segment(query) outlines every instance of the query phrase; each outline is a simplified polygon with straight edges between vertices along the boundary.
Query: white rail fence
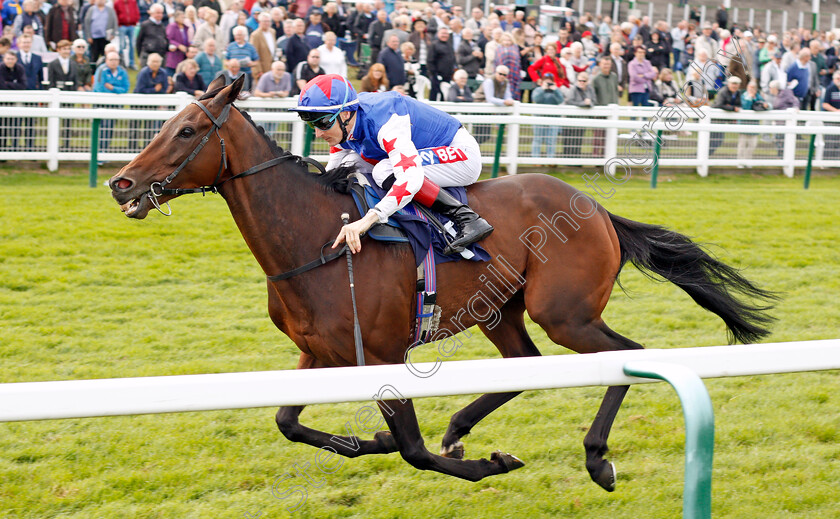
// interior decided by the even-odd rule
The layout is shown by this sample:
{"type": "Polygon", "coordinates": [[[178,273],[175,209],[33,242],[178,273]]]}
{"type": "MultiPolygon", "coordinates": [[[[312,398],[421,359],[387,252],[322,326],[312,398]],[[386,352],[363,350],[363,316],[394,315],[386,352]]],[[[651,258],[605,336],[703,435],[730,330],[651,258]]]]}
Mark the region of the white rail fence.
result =
{"type": "MultiPolygon", "coordinates": [[[[655,361],[684,366],[703,378],[713,378],[840,369],[840,339],[784,343],[598,353],[594,354],[444,362],[429,378],[419,378],[402,365],[373,366],[341,368],[87,380],[10,383],[0,384],[0,422],[235,409],[364,401],[380,399],[410,398],[575,387],[648,383],[654,380],[626,376],[622,369],[630,361],[655,361]]],[[[417,371],[432,372],[433,363],[415,365],[417,371]]]]}
{"type": "MultiPolygon", "coordinates": [[[[809,136],[816,135],[813,166],[820,168],[840,168],[840,118],[830,112],[801,112],[797,110],[734,113],[710,108],[645,108],[613,105],[589,108],[518,103],[510,108],[481,103],[432,103],[467,125],[481,144],[484,163],[493,163],[499,125],[506,125],[500,160],[513,175],[519,165],[546,166],[602,166],[613,157],[625,158],[643,166],[652,162],[652,148],[640,144],[644,126],[655,134],[663,129],[663,144],[660,154],[660,166],[692,168],[705,177],[711,167],[772,167],[792,177],[796,168],[805,168],[809,153],[809,136]],[[754,147],[751,157],[738,151],[739,145],[754,147]]],[[[162,124],[193,100],[187,95],[98,94],[54,90],[5,93],[0,102],[0,160],[44,160],[50,170],[56,170],[60,161],[90,161],[92,119],[101,119],[99,161],[129,161],[152,139],[162,124]]],[[[301,155],[307,143],[306,126],[287,109],[295,104],[293,100],[250,99],[236,103],[282,147],[301,155]]],[[[324,161],[328,156],[327,144],[314,140],[308,154],[324,161]]]]}

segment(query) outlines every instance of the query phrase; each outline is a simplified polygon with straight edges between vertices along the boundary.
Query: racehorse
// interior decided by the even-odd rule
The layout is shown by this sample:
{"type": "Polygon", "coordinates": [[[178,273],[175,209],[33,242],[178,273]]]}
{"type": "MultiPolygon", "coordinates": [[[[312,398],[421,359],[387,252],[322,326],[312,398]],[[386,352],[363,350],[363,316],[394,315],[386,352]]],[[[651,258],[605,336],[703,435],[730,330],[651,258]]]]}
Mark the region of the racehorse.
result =
{"type": "MultiPolygon", "coordinates": [[[[663,277],[686,291],[700,306],[720,316],[736,341],[752,342],[766,336],[772,318],[765,314],[774,295],[754,285],[731,267],[715,259],[687,237],[662,227],[636,222],[612,214],[564,182],[547,175],[525,174],[478,182],[468,188],[469,204],[496,228],[482,244],[492,257],[489,263],[463,261],[438,264],[438,300],[442,319],[454,332],[441,327],[435,341],[477,324],[504,357],[537,356],[541,354],[525,330],[524,311],[544,330],[552,341],[579,353],[640,349],[641,345],[611,330],[601,317],[622,266],[629,261],[651,277],[663,277]],[[499,318],[490,324],[478,311],[466,312],[471,297],[482,290],[486,305],[498,309],[499,318]],[[498,293],[486,288],[487,268],[497,273],[498,293]],[[548,239],[537,239],[536,227],[542,228],[548,239]]],[[[285,279],[270,279],[282,273],[299,272],[339,233],[341,212],[360,217],[352,199],[335,188],[346,182],[346,171],[312,174],[302,159],[280,149],[250,118],[233,106],[243,84],[242,78],[227,86],[215,81],[205,95],[165,123],[153,141],[109,182],[112,194],[128,217],[142,219],[155,207],[185,193],[217,191],[223,196],[242,235],[267,276],[269,318],[301,349],[297,369],[356,365],[350,295],[335,289],[347,285],[347,270],[339,260],[285,279]]],[[[460,440],[484,417],[520,393],[485,394],[452,416],[439,455],[426,450],[411,400],[377,401],[390,431],[378,431],[371,440],[332,435],[300,425],[299,416],[304,406],[281,407],[276,415],[276,424],[287,439],[320,447],[329,446],[346,457],[397,452],[412,466],[475,481],[524,466],[515,456],[496,451],[489,459],[467,460],[460,440]]],[[[360,288],[358,307],[367,364],[403,363],[412,341],[416,279],[415,259],[408,245],[367,241],[354,260],[356,286],[360,288]]],[[[610,492],[615,488],[615,467],[605,459],[609,431],[629,386],[609,387],[585,440],[586,466],[593,480],[610,492]]]]}

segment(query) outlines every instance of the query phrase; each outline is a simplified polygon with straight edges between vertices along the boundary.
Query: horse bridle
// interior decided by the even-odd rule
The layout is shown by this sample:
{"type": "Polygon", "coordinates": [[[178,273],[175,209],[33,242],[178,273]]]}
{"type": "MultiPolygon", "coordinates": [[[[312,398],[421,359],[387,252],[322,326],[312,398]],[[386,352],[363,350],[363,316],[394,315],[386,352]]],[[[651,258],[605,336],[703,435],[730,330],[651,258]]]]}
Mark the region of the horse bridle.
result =
{"type": "Polygon", "coordinates": [[[312,159],[297,156],[287,151],[279,156],[252,167],[219,183],[222,174],[227,167],[227,162],[225,142],[219,132],[222,126],[228,119],[232,104],[226,104],[218,118],[214,117],[210,111],[201,103],[197,100],[193,100],[191,104],[198,106],[207,116],[213,124],[198,144],[186,159],[171,173],[162,181],[150,183],[149,198],[153,206],[163,215],[170,216],[172,212],[168,202],[166,202],[168,213],[163,211],[157,199],[158,197],[170,195],[179,196],[179,195],[200,193],[204,196],[207,192],[218,193],[221,186],[231,180],[255,174],[285,161],[294,159],[314,165],[321,173],[325,173],[323,166],[318,162],[312,159]],[[166,188],[197,155],[205,146],[214,132],[219,139],[221,150],[220,162],[216,177],[211,185],[197,188],[166,188]]]}

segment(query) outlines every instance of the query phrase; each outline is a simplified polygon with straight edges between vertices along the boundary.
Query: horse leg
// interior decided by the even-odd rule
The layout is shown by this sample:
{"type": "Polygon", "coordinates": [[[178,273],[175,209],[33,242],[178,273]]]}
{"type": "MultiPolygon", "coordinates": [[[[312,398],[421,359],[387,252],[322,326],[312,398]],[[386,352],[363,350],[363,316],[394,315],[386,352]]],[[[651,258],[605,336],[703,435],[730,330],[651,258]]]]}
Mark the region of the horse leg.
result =
{"type": "MultiPolygon", "coordinates": [[[[527,333],[524,321],[524,302],[521,292],[501,307],[501,320],[491,329],[479,324],[480,329],[494,343],[504,358],[531,356],[539,356],[540,352],[527,333]]],[[[441,456],[460,459],[464,457],[464,446],[460,439],[468,434],[475,425],[491,413],[522,392],[506,392],[483,395],[453,415],[442,441],[441,456]]]]}
{"type": "MultiPolygon", "coordinates": [[[[630,386],[611,386],[607,390],[595,419],[584,440],[586,456],[586,467],[593,481],[606,490],[612,492],[615,488],[615,469],[613,464],[603,458],[608,451],[607,440],[616,415],[630,386]]],[[[555,328],[542,325],[553,340],[578,353],[585,353],[637,349],[643,349],[642,345],[624,337],[610,329],[599,317],[598,319],[585,323],[566,323],[555,328]]]]}
{"type": "MultiPolygon", "coordinates": [[[[374,440],[362,440],[355,436],[347,436],[333,435],[303,426],[297,419],[305,406],[287,406],[279,408],[276,414],[276,422],[283,435],[291,441],[304,443],[320,448],[329,446],[339,454],[350,458],[370,454],[385,454],[398,451],[397,444],[389,431],[378,431],[374,436],[374,440]]],[[[297,369],[305,369],[325,367],[313,357],[302,352],[297,369]]]]}
{"type": "Polygon", "coordinates": [[[377,402],[396,442],[399,447],[399,451],[404,460],[416,468],[422,470],[430,470],[472,481],[478,481],[488,476],[506,473],[525,465],[514,456],[497,451],[492,453],[490,459],[471,460],[453,459],[433,454],[426,449],[419,427],[412,401],[407,399],[397,401],[381,401],[377,402]]]}

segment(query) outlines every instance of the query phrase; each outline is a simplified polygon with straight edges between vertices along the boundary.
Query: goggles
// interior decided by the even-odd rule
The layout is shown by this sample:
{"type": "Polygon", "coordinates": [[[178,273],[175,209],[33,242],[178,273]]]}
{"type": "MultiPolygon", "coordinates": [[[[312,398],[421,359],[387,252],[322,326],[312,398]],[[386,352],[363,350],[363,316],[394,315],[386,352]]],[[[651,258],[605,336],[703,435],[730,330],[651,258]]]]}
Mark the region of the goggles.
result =
{"type": "Polygon", "coordinates": [[[337,114],[318,112],[298,112],[301,118],[311,129],[318,129],[322,131],[327,131],[334,125],[337,118],[337,114]]]}

